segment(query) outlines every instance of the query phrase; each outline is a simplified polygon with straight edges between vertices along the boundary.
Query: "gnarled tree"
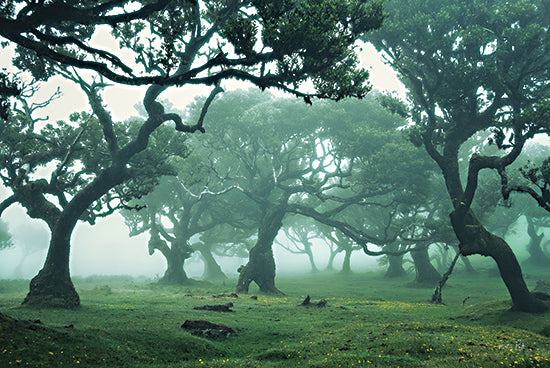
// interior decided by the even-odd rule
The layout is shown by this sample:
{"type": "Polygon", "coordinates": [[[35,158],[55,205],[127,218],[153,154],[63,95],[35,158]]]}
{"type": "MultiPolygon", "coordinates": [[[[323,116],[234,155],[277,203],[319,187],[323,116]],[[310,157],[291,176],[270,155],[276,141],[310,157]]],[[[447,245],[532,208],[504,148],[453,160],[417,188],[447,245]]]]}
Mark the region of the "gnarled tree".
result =
{"type": "MultiPolygon", "coordinates": [[[[2,172],[8,172],[8,181],[29,185],[21,187],[29,196],[38,195],[32,201],[24,200],[24,196],[15,193],[3,206],[19,201],[27,208],[30,215],[47,219],[52,235],[48,256],[42,271],[32,280],[26,304],[51,304],[72,307],[79,305],[79,298],[71,283],[68,265],[71,233],[79,218],[85,218],[98,200],[108,198],[112,189],[129,179],[131,161],[146,148],[154,131],[166,122],[173,122],[177,131],[186,132],[205,131],[202,122],[208,106],[217,92],[221,81],[234,78],[247,81],[263,89],[271,87],[279,88],[310,101],[312,97],[338,99],[350,96],[363,97],[369,88],[366,82],[367,72],[356,69],[356,59],[353,47],[355,40],[363,33],[379,26],[384,18],[381,2],[316,0],[312,2],[292,1],[222,1],[192,2],[184,0],[170,1],[137,1],[135,10],[126,10],[126,2],[115,1],[33,2],[10,0],[1,4],[0,35],[17,46],[14,63],[21,71],[29,71],[37,80],[46,80],[55,75],[73,73],[73,67],[81,71],[72,78],[84,90],[99,126],[101,147],[107,147],[104,156],[95,155],[93,150],[83,150],[83,155],[97,161],[101,169],[87,177],[87,182],[72,189],[71,196],[58,195],[62,176],[84,178],[78,171],[67,174],[69,161],[74,162],[88,117],[74,120],[74,127],[68,124],[62,129],[53,125],[48,137],[34,131],[29,122],[12,122],[6,126],[16,134],[29,135],[35,145],[34,156],[55,154],[60,163],[51,180],[34,182],[24,175],[36,167],[28,167],[22,154],[12,151],[11,167],[2,166],[2,172]],[[96,76],[94,83],[83,83],[82,69],[93,71],[116,84],[148,85],[143,102],[147,116],[130,140],[126,140],[116,134],[115,125],[101,100],[101,90],[106,84],[96,76]],[[192,124],[187,126],[179,115],[166,111],[157,99],[169,86],[198,85],[213,86],[213,93],[204,105],[203,114],[192,124]],[[110,28],[119,48],[116,52],[108,52],[93,44],[92,37],[102,24],[110,28]],[[61,208],[44,202],[42,195],[52,192],[59,197],[61,208]],[[313,80],[314,89],[300,90],[298,85],[307,80],[313,80]],[[49,145],[62,138],[64,149],[51,151],[49,145]],[[131,57],[122,57],[129,50],[131,57]],[[39,214],[35,209],[43,204],[41,209],[39,214]]],[[[30,164],[39,165],[45,158],[38,157],[30,164]]]]}
{"type": "Polygon", "coordinates": [[[496,261],[503,280],[511,296],[514,309],[527,312],[539,312],[547,310],[547,306],[529,292],[515,255],[505,241],[487,230],[472,211],[472,204],[477,191],[479,171],[488,169],[497,171],[505,178],[506,169],[520,154],[526,141],[538,133],[546,131],[548,122],[535,119],[528,112],[536,108],[541,96],[547,95],[550,87],[548,71],[550,67],[549,0],[538,0],[529,2],[492,0],[467,1],[459,0],[437,0],[429,1],[405,0],[388,4],[389,18],[383,29],[369,38],[386,57],[410,91],[409,98],[414,110],[412,119],[415,124],[411,137],[419,145],[423,146],[442,171],[448,194],[453,206],[451,221],[463,255],[478,254],[491,257],[496,261]],[[461,147],[473,136],[481,131],[493,133],[492,141],[501,150],[499,155],[486,155],[461,151],[461,147]],[[463,178],[459,165],[461,158],[468,161],[467,174],[463,178]]]}

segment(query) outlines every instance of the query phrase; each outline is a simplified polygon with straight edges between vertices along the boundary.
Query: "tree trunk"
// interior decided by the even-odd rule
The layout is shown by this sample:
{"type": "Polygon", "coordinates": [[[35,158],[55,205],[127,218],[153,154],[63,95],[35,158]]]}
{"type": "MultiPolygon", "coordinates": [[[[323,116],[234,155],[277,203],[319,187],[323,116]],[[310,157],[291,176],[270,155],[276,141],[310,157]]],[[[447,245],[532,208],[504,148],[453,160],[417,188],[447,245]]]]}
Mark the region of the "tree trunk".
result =
{"type": "Polygon", "coordinates": [[[47,257],[44,266],[34,278],[30,282],[29,292],[24,300],[22,304],[27,305],[43,307],[66,308],[75,308],[80,306],[80,299],[78,294],[75,289],[70,276],[69,266],[70,244],[70,237],[81,211],[77,216],[69,216],[66,211],[61,217],[53,230],[47,257]]]}
{"type": "Polygon", "coordinates": [[[451,213],[451,220],[453,228],[460,242],[461,253],[466,256],[476,254],[493,258],[497,264],[501,276],[511,296],[513,305],[512,309],[519,311],[533,313],[543,312],[549,309],[547,305],[530,293],[525,283],[520,266],[515,255],[509,245],[501,238],[487,231],[475,216],[471,210],[461,215],[456,210],[451,213]]]}
{"type": "Polygon", "coordinates": [[[351,257],[353,250],[351,249],[345,249],[344,252],[344,256],[342,268],[341,273],[347,274],[351,274],[352,273],[351,268],[351,257]]]}
{"type": "Polygon", "coordinates": [[[413,249],[410,253],[414,263],[416,274],[415,283],[422,285],[430,286],[434,286],[438,283],[441,278],[441,276],[434,266],[430,262],[428,251],[428,246],[421,246],[418,248],[413,249]]]}
{"type": "Polygon", "coordinates": [[[212,253],[209,248],[205,244],[198,249],[203,259],[204,263],[204,268],[203,279],[208,280],[223,280],[227,279],[227,277],[222,270],[220,266],[216,261],[212,253]]]}
{"type": "MultiPolygon", "coordinates": [[[[64,207],[62,212],[52,211],[50,207],[45,210],[33,209],[36,213],[31,217],[43,219],[48,225],[52,232],[47,256],[44,266],[36,276],[30,282],[29,292],[22,304],[35,306],[48,307],[77,308],[80,304],[80,299],[71,280],[69,268],[70,244],[70,238],[78,220],[90,205],[95,201],[100,198],[112,188],[124,181],[127,174],[125,166],[121,164],[112,166],[105,170],[91,183],[75,195],[69,203],[64,207]]],[[[26,204],[27,208],[34,208],[26,204]]]]}
{"type": "Polygon", "coordinates": [[[529,258],[525,262],[526,264],[531,265],[537,267],[546,267],[550,266],[550,259],[543,251],[541,245],[542,241],[544,237],[544,232],[537,234],[536,230],[535,225],[532,219],[527,218],[528,228],[529,242],[527,246],[527,250],[529,253],[529,258]]]}
{"type": "Polygon", "coordinates": [[[307,246],[304,242],[304,249],[307,255],[311,266],[311,270],[313,273],[317,273],[318,271],[318,269],[315,263],[315,262],[312,250],[311,249],[311,245],[307,244],[307,246]]]}
{"type": "Polygon", "coordinates": [[[167,260],[167,268],[164,275],[159,281],[159,283],[168,284],[186,284],[190,282],[190,280],[186,274],[184,268],[184,263],[191,253],[188,248],[189,248],[186,240],[178,240],[176,237],[176,240],[172,242],[171,248],[167,251],[161,251],[167,260]]]}
{"type": "Polygon", "coordinates": [[[387,256],[388,260],[388,267],[384,276],[384,277],[389,278],[401,278],[406,276],[406,272],[403,267],[403,255],[399,255],[397,256],[393,255],[389,255],[387,256]]]}
{"type": "Polygon", "coordinates": [[[278,232],[282,225],[282,220],[285,213],[285,205],[280,205],[270,209],[264,210],[259,221],[258,239],[254,247],[250,250],[249,257],[249,262],[241,269],[236,289],[236,293],[248,293],[250,284],[253,280],[259,287],[261,292],[271,294],[283,294],[275,287],[275,262],[272,248],[273,242],[278,232]]]}
{"type": "Polygon", "coordinates": [[[327,271],[331,271],[334,270],[334,265],[333,265],[335,257],[340,252],[336,251],[333,251],[331,248],[328,262],[326,268],[327,271]]]}

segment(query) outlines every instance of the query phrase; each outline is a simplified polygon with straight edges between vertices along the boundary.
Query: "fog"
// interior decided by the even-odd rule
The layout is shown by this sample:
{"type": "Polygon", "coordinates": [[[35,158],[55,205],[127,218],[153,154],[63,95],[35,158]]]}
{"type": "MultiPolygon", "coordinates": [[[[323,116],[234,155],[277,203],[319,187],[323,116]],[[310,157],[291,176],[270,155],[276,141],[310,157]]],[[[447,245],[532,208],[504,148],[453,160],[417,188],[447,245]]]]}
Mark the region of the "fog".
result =
{"type": "MultiPolygon", "coordinates": [[[[157,251],[150,257],[147,252],[147,244],[148,238],[146,234],[130,238],[122,217],[118,213],[100,220],[93,226],[83,223],[78,223],[72,236],[70,269],[72,275],[85,277],[92,275],[120,275],[143,276],[150,278],[161,277],[166,268],[166,259],[157,251]]],[[[8,225],[16,246],[10,249],[0,251],[0,278],[22,277],[30,279],[40,270],[45,259],[50,233],[46,226],[42,221],[29,218],[24,209],[17,205],[12,205],[1,217],[8,225]]],[[[42,85],[37,94],[33,97],[34,101],[42,101],[50,97],[59,86],[62,94],[61,98],[54,101],[44,109],[37,111],[37,115],[45,118],[49,121],[66,120],[71,112],[89,109],[86,98],[78,86],[59,77],[55,77],[42,85]]],[[[404,98],[405,88],[391,68],[385,63],[372,45],[359,42],[360,51],[359,55],[360,65],[370,71],[370,82],[375,90],[391,93],[404,98]]],[[[106,88],[103,94],[105,103],[114,119],[121,121],[137,115],[134,105],[138,104],[143,96],[144,88],[117,85],[106,88]]],[[[277,272],[307,272],[310,268],[306,255],[292,254],[275,245],[274,250],[277,272]]],[[[198,96],[208,93],[208,87],[191,86],[184,88],[169,89],[163,96],[181,110],[198,96]]],[[[358,271],[378,267],[377,260],[355,251],[351,265],[353,270],[358,271]]],[[[235,259],[222,257],[219,261],[223,271],[228,275],[236,276],[238,267],[246,263],[246,259],[235,259]]],[[[186,262],[185,270],[190,277],[200,277],[203,269],[202,261],[195,256],[186,262]]],[[[319,244],[314,247],[317,266],[323,269],[328,259],[328,251],[324,245],[319,244]]],[[[224,87],[228,91],[248,87],[246,83],[235,81],[226,81],[224,87]]],[[[0,63],[7,66],[13,52],[12,48],[6,47],[0,56],[0,63]]],[[[334,266],[338,270],[341,266],[343,256],[341,252],[335,257],[334,266]]],[[[8,196],[8,191],[0,186],[0,201],[8,196]]],[[[102,39],[110,38],[107,32],[101,31],[95,37],[102,39]]],[[[277,96],[280,92],[273,91],[277,96]]]]}
{"type": "MultiPolygon", "coordinates": [[[[122,216],[115,214],[106,219],[99,219],[94,226],[82,223],[78,225],[73,234],[72,240],[70,268],[73,276],[87,277],[97,275],[125,275],[155,279],[160,278],[166,269],[166,259],[157,251],[151,256],[147,252],[148,233],[130,238],[122,216]]],[[[0,251],[0,279],[24,278],[29,279],[36,275],[41,268],[45,259],[50,235],[46,225],[40,220],[29,220],[21,207],[13,206],[5,214],[15,244],[13,248],[0,251]],[[27,248],[32,248],[29,254],[27,248]]],[[[292,254],[275,244],[274,251],[278,273],[309,273],[311,268],[306,255],[292,254]]],[[[352,259],[352,270],[362,272],[379,268],[375,258],[366,256],[357,250],[352,259]]],[[[233,277],[238,276],[237,269],[248,261],[244,258],[216,257],[226,275],[233,277]]],[[[185,270],[191,278],[201,279],[204,267],[202,259],[196,254],[186,261],[185,270]]],[[[328,258],[328,251],[325,245],[319,242],[313,246],[316,263],[321,270],[325,268],[328,258]]],[[[335,257],[334,268],[337,270],[341,268],[343,255],[339,254],[335,257]]]]}

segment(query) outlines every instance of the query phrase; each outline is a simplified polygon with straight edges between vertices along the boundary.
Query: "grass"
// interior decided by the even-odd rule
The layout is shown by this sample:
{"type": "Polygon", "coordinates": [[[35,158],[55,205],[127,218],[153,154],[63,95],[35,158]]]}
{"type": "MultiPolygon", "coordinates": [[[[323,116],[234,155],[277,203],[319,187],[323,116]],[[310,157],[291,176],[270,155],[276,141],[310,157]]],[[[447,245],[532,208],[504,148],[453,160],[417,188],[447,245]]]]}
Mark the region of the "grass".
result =
{"type": "MultiPolygon", "coordinates": [[[[91,278],[74,280],[84,305],[77,310],[37,309],[19,306],[29,285],[27,281],[0,281],[0,311],[14,319],[0,319],[0,367],[24,366],[39,367],[77,366],[140,367],[449,367],[550,367],[550,313],[535,315],[509,312],[509,298],[501,279],[461,274],[453,275],[443,293],[445,306],[428,304],[433,289],[407,287],[405,280],[385,280],[376,272],[345,277],[339,274],[327,274],[286,276],[278,278],[278,286],[287,296],[258,295],[254,300],[249,295],[213,297],[233,292],[232,285],[198,284],[188,287],[164,287],[141,280],[126,278],[91,278]],[[207,339],[194,336],[179,327],[186,319],[202,319],[227,325],[237,331],[237,335],[219,339],[207,339]],[[232,314],[192,309],[205,304],[224,304],[228,302],[234,303],[232,314]],[[329,302],[325,308],[297,307],[308,293],[314,303],[323,298],[329,302]]],[[[549,279],[550,275],[542,275],[528,279],[528,284],[533,287],[537,278],[549,279]]]]}

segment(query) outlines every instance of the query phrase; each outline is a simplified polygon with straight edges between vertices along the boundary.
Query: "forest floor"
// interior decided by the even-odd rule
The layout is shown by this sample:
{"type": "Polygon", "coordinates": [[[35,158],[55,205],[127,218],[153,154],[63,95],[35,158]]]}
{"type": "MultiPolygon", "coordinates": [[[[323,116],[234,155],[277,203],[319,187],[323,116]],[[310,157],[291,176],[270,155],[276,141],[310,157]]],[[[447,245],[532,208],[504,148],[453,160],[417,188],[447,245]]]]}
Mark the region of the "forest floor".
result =
{"type": "MultiPolygon", "coordinates": [[[[509,311],[509,297],[500,278],[487,276],[487,271],[476,275],[454,274],[443,292],[444,305],[433,305],[429,303],[434,288],[413,287],[404,280],[388,280],[378,273],[355,274],[348,276],[333,274],[282,276],[277,279],[278,287],[287,294],[283,296],[260,295],[253,289],[249,295],[232,295],[234,280],[221,284],[198,283],[192,286],[164,286],[127,277],[93,277],[74,280],[83,305],[78,310],[36,309],[20,306],[29,284],[24,280],[0,280],[0,343],[0,367],[28,366],[33,367],[257,367],[481,367],[550,367],[550,313],[534,315],[509,311]],[[237,333],[224,337],[198,337],[179,327],[187,320],[203,320],[228,326],[237,333]],[[232,302],[231,312],[225,312],[193,309],[207,305],[221,305],[232,302]],[[297,306],[310,294],[312,307],[297,306]],[[323,307],[314,306],[322,298],[328,303],[323,307]]],[[[550,280],[550,272],[526,278],[531,289],[539,278],[550,280]]]]}

